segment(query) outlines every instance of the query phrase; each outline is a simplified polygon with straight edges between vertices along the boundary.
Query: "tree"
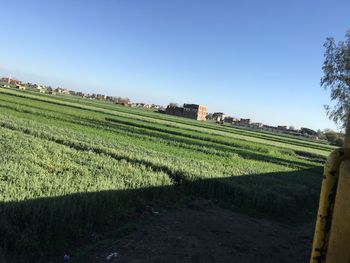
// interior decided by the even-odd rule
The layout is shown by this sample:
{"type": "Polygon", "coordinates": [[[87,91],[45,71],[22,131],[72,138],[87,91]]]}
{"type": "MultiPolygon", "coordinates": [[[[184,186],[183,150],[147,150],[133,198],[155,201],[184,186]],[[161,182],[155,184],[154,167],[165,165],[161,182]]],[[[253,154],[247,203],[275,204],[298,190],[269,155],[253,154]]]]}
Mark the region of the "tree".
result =
{"type": "Polygon", "coordinates": [[[329,142],[333,143],[338,139],[338,135],[337,133],[333,131],[330,131],[325,133],[326,138],[329,142]]]}
{"type": "Polygon", "coordinates": [[[213,120],[213,113],[207,113],[206,118],[208,120],[213,120]]]}
{"type": "Polygon", "coordinates": [[[325,134],[324,135],[324,131],[323,133],[320,129],[317,131],[317,137],[321,140],[327,140],[327,138],[325,134]]]}
{"type": "Polygon", "coordinates": [[[170,102],[168,106],[171,107],[178,107],[178,104],[173,102],[170,102]]]}
{"type": "Polygon", "coordinates": [[[330,129],[325,129],[324,131],[324,135],[327,141],[328,141],[333,145],[342,147],[344,144],[344,134],[340,133],[338,133],[330,129]]]}
{"type": "Polygon", "coordinates": [[[350,108],[350,29],[345,36],[345,41],[341,41],[336,44],[333,38],[329,38],[328,37],[324,45],[325,49],[324,59],[325,58],[322,69],[323,69],[324,75],[321,80],[321,86],[326,89],[330,89],[331,100],[336,102],[335,106],[324,105],[329,118],[342,128],[345,128],[350,108]]]}
{"type": "Polygon", "coordinates": [[[304,134],[312,136],[317,135],[317,132],[311,129],[307,128],[301,128],[300,131],[303,135],[304,134]]]}
{"type": "Polygon", "coordinates": [[[341,147],[344,147],[344,138],[340,137],[339,137],[335,140],[334,145],[341,147]]]}

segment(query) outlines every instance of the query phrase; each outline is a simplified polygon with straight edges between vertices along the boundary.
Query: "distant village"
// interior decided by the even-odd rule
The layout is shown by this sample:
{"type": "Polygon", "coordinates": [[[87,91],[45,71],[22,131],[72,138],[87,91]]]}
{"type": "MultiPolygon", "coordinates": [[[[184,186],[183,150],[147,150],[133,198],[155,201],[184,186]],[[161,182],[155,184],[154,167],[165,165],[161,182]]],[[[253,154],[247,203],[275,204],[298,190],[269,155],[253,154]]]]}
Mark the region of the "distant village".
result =
{"type": "Polygon", "coordinates": [[[165,107],[156,104],[138,103],[132,102],[127,98],[113,96],[109,96],[101,94],[92,94],[65,89],[60,87],[54,88],[50,86],[30,83],[29,82],[25,83],[19,80],[13,79],[9,77],[4,77],[0,79],[0,87],[9,88],[14,88],[23,91],[29,90],[53,95],[62,94],[83,97],[81,98],[100,100],[109,102],[128,107],[135,107],[149,109],[164,114],[188,118],[200,121],[210,121],[222,125],[231,125],[244,127],[261,130],[288,134],[297,136],[301,136],[313,139],[318,139],[318,133],[312,129],[306,128],[295,129],[293,126],[287,126],[283,125],[275,126],[268,125],[258,122],[254,122],[248,118],[238,118],[226,115],[225,113],[221,112],[208,113],[206,106],[195,104],[190,104],[186,103],[179,107],[176,103],[171,103],[165,107]]]}

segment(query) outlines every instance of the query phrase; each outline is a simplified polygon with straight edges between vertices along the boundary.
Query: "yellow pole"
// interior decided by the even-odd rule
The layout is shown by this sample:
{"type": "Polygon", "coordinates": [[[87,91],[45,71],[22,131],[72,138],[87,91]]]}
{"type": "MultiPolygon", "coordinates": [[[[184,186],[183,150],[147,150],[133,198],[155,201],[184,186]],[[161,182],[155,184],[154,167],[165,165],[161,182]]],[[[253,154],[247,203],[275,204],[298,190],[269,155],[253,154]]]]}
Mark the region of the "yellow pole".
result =
{"type": "Polygon", "coordinates": [[[344,148],[350,150],[350,113],[349,113],[347,125],[346,131],[345,138],[344,148]]]}
{"type": "Polygon", "coordinates": [[[313,263],[350,263],[350,160],[350,115],[349,115],[345,137],[345,145],[344,149],[335,150],[328,158],[325,166],[321,192],[314,237],[310,262],[313,263]]]}
{"type": "MultiPolygon", "coordinates": [[[[340,173],[335,201],[330,234],[326,260],[327,263],[335,262],[338,263],[350,263],[350,160],[348,159],[343,161],[340,166],[340,173]]],[[[350,148],[350,118],[349,116],[345,137],[345,144],[344,142],[345,155],[349,156],[350,148]]]]}
{"type": "Polygon", "coordinates": [[[341,164],[340,169],[340,173],[337,192],[335,202],[330,235],[326,259],[326,263],[350,263],[350,192],[349,194],[350,186],[350,160],[344,160],[341,164]]]}

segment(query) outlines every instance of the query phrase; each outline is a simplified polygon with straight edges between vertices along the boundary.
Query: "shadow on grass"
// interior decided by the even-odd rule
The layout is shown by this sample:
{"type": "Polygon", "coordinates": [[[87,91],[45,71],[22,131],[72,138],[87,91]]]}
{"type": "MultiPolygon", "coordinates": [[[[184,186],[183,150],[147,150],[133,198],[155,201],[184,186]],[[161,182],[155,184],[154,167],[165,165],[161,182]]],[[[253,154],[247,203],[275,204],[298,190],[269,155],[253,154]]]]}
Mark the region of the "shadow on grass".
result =
{"type": "Polygon", "coordinates": [[[299,171],[249,175],[226,178],[221,178],[202,180],[192,182],[184,181],[179,185],[128,190],[113,190],[89,193],[76,193],[65,196],[41,198],[30,200],[14,202],[0,202],[0,263],[2,257],[4,262],[49,262],[48,258],[55,258],[64,254],[69,249],[76,248],[89,242],[97,235],[106,236],[122,228],[129,223],[141,220],[147,205],[162,207],[175,207],[195,198],[205,198],[213,200],[225,207],[254,216],[261,217],[288,223],[308,222],[314,219],[317,207],[322,176],[322,170],[318,167],[299,171]]]}

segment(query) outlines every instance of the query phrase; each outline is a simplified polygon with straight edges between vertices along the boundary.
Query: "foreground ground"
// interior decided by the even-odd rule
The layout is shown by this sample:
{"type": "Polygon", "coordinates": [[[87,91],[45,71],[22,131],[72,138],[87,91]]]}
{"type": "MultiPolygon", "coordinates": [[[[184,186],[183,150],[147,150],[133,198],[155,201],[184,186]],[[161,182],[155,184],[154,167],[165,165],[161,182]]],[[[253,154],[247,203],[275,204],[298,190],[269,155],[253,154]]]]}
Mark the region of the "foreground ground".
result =
{"type": "Polygon", "coordinates": [[[260,219],[253,218],[220,208],[207,201],[196,201],[179,210],[159,214],[152,209],[154,216],[152,223],[143,226],[138,230],[101,248],[89,251],[77,259],[72,258],[74,262],[127,262],[131,263],[142,262],[165,262],[169,263],[176,262],[253,262],[267,262],[271,263],[278,262],[307,262],[309,258],[313,228],[311,224],[305,224],[297,226],[289,226],[260,219]],[[108,259],[108,256],[115,252],[119,254],[114,258],[108,259]]]}

